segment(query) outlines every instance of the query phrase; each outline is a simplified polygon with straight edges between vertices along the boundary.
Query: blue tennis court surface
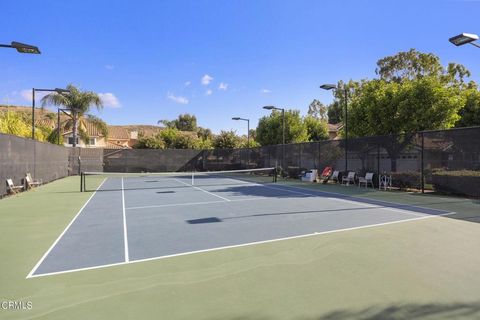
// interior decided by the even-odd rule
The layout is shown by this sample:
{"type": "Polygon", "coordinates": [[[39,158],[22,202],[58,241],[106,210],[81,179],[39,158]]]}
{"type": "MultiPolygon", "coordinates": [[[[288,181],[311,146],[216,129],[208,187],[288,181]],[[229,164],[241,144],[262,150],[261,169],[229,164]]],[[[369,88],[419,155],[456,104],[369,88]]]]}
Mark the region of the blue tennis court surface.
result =
{"type": "Polygon", "coordinates": [[[187,254],[280,240],[323,233],[334,232],[424,218],[449,213],[445,211],[384,202],[370,199],[361,199],[348,196],[298,188],[282,184],[268,183],[261,184],[229,179],[228,183],[222,178],[203,186],[192,186],[187,177],[113,177],[106,178],[75,217],[32,270],[28,277],[50,275],[170,257],[187,254]]]}

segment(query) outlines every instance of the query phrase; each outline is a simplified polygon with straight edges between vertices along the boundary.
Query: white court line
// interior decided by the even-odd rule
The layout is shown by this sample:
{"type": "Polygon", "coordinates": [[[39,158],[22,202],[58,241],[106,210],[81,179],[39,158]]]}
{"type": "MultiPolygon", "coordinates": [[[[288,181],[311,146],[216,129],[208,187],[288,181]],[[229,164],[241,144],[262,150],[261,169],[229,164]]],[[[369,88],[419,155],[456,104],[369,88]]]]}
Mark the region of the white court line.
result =
{"type": "Polygon", "coordinates": [[[123,221],[124,241],[124,249],[125,261],[128,262],[129,260],[129,252],[127,228],[126,215],[125,203],[124,188],[124,180],[122,176],[121,180],[122,194],[122,207],[123,221]]]}
{"type": "Polygon", "coordinates": [[[124,265],[142,262],[152,261],[176,257],[195,254],[222,250],[236,248],[251,246],[282,241],[329,234],[376,227],[413,221],[433,218],[437,218],[451,214],[449,213],[445,213],[447,214],[435,215],[431,215],[382,223],[339,229],[293,236],[280,238],[261,241],[247,243],[235,245],[219,247],[174,254],[162,256],[129,261],[90,267],[74,269],[56,272],[34,275],[26,278],[33,278],[70,273],[104,268],[124,265]]]}
{"type": "MultiPolygon", "coordinates": [[[[432,208],[414,204],[410,204],[400,203],[392,201],[387,201],[375,199],[372,200],[391,205],[408,206],[429,210],[443,211],[446,212],[438,215],[441,216],[452,214],[454,214],[457,212],[449,212],[445,210],[432,208]]],[[[320,190],[313,190],[321,193],[334,195],[341,196],[345,196],[361,200],[363,198],[348,195],[340,193],[320,190]]],[[[312,190],[313,189],[309,189],[297,186],[283,185],[288,188],[292,188],[302,190],[307,190],[305,191],[312,190]]],[[[318,196],[318,194],[310,194],[313,195],[318,196]]],[[[284,189],[279,188],[277,189],[285,190],[287,189],[284,189]]]]}
{"type": "Polygon", "coordinates": [[[38,268],[51,251],[56,245],[70,227],[74,222],[96,193],[104,183],[105,182],[107,178],[105,178],[89,198],[70,222],[59,236],[45,253],[33,268],[27,276],[26,278],[29,278],[34,277],[33,275],[38,268]]]}
{"type": "MultiPolygon", "coordinates": [[[[142,206],[132,207],[126,207],[126,210],[131,210],[144,209],[153,208],[172,207],[181,206],[202,205],[220,203],[225,203],[225,201],[221,200],[223,201],[218,200],[220,201],[206,201],[202,202],[180,203],[169,204],[159,205],[142,206]]],[[[235,199],[230,199],[230,202],[239,202],[248,201],[265,200],[270,199],[267,197],[261,197],[257,198],[253,198],[235,199]]]]}
{"type": "MultiPolygon", "coordinates": [[[[329,199],[338,201],[351,203],[360,206],[365,206],[369,207],[373,209],[377,208],[397,212],[408,214],[421,217],[425,215],[432,215],[428,213],[419,214],[407,209],[403,209],[393,208],[386,205],[393,205],[408,206],[420,208],[429,210],[446,211],[442,210],[436,209],[414,205],[395,203],[397,202],[388,202],[380,200],[374,200],[386,204],[383,206],[376,204],[370,204],[364,203],[360,201],[349,200],[336,198],[327,198],[329,199]]],[[[303,192],[269,186],[265,185],[265,187],[272,189],[279,190],[299,194],[313,196],[320,196],[319,194],[303,192]]],[[[343,194],[337,193],[329,192],[318,190],[318,192],[335,195],[345,196],[355,198],[351,196],[343,194]]],[[[293,188],[308,191],[308,189],[298,187],[294,186],[285,186],[288,188],[293,188]]],[[[456,212],[447,212],[443,214],[438,214],[439,216],[452,214],[456,212]]],[[[361,200],[360,198],[357,199],[361,200]]]]}
{"type": "Polygon", "coordinates": [[[328,199],[334,200],[347,203],[354,204],[358,206],[362,206],[366,208],[386,210],[401,213],[408,214],[421,217],[426,215],[426,213],[415,213],[415,212],[404,209],[399,209],[383,206],[378,205],[359,202],[344,199],[332,198],[329,197],[328,199]]]}
{"type": "Polygon", "coordinates": [[[217,197],[226,201],[231,201],[231,200],[221,196],[215,194],[199,187],[194,186],[177,179],[174,179],[177,181],[185,185],[201,191],[211,195],[217,197]]]}

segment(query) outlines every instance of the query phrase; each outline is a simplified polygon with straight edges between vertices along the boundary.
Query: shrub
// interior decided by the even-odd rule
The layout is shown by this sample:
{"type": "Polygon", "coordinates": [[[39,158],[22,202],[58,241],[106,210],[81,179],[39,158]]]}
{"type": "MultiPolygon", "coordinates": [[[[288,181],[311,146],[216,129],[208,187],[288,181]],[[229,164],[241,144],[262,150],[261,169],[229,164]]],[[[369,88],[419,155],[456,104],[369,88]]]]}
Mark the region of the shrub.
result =
{"type": "Polygon", "coordinates": [[[395,172],[391,173],[392,179],[392,186],[398,188],[402,190],[409,189],[421,189],[421,174],[420,172],[412,171],[407,171],[403,172],[395,172]]]}
{"type": "Polygon", "coordinates": [[[462,170],[460,171],[437,171],[432,173],[432,179],[434,190],[437,192],[447,194],[463,195],[475,197],[480,197],[480,171],[462,170]]]}

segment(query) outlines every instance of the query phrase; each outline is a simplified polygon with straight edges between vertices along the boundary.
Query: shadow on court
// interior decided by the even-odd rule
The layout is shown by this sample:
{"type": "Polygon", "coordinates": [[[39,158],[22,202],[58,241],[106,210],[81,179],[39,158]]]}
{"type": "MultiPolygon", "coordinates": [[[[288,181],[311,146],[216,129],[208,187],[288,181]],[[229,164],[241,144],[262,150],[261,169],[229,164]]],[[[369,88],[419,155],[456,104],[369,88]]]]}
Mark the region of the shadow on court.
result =
{"type": "MultiPolygon", "coordinates": [[[[366,308],[357,310],[339,309],[319,316],[309,317],[300,317],[292,319],[305,320],[418,320],[457,319],[461,320],[480,319],[480,302],[472,303],[430,304],[393,304],[385,307],[379,306],[373,306],[366,308]]],[[[244,316],[236,316],[227,318],[233,320],[268,320],[275,319],[267,316],[246,315],[244,316]]]]}

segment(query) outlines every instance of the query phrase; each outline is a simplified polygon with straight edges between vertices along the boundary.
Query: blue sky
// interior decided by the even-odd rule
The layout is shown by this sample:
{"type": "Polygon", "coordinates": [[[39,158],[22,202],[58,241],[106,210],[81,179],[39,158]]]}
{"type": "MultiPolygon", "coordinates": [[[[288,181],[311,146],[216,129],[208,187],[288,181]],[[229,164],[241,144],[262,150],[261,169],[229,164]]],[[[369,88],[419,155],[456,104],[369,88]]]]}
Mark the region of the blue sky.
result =
{"type": "Polygon", "coordinates": [[[352,79],[373,78],[376,62],[380,58],[413,48],[438,55],[444,65],[451,61],[463,64],[472,72],[472,80],[480,81],[480,50],[472,46],[456,47],[448,43],[448,38],[461,32],[480,33],[478,21],[480,1],[433,0],[429,1],[284,1],[234,1],[230,0],[218,1],[23,1],[1,1],[0,43],[16,41],[39,45],[42,55],[23,55],[9,49],[0,49],[0,103],[31,105],[28,88],[63,87],[70,83],[102,94],[107,105],[99,115],[110,124],[155,124],[160,119],[172,119],[184,112],[196,114],[200,126],[212,128],[216,132],[233,129],[240,133],[246,133],[245,123],[231,120],[232,115],[251,118],[251,126],[255,127],[259,118],[268,113],[260,106],[269,105],[298,109],[305,115],[311,101],[316,98],[327,104],[332,100],[331,93],[318,89],[320,84],[352,79]]]}

